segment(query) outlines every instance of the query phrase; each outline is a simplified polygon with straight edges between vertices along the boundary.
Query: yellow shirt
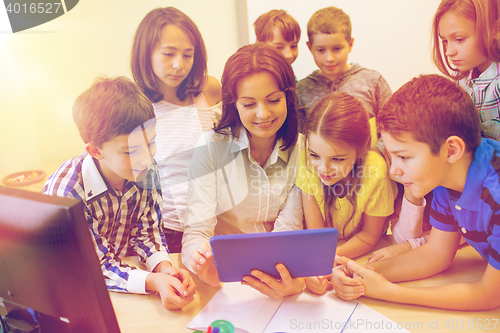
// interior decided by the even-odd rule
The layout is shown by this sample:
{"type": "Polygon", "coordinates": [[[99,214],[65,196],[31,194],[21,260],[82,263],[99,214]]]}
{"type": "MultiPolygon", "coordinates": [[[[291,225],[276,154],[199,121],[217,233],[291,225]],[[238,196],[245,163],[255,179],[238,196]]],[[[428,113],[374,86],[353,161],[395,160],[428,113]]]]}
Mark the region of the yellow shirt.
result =
{"type": "MultiPolygon", "coordinates": [[[[356,209],[352,220],[345,228],[345,235],[343,228],[352,214],[353,206],[347,197],[339,198],[335,199],[335,208],[333,212],[333,227],[337,228],[339,232],[339,237],[343,239],[348,239],[361,230],[362,226],[361,217],[363,213],[370,216],[384,217],[392,214],[394,210],[394,202],[397,191],[396,184],[389,179],[386,161],[377,151],[369,151],[362,161],[362,165],[358,166],[355,172],[361,178],[358,187],[356,199],[356,209]]],[[[310,195],[314,196],[324,218],[325,218],[324,199],[324,189],[320,179],[314,171],[306,166],[306,153],[304,149],[299,156],[298,169],[296,184],[301,190],[310,195]]]]}

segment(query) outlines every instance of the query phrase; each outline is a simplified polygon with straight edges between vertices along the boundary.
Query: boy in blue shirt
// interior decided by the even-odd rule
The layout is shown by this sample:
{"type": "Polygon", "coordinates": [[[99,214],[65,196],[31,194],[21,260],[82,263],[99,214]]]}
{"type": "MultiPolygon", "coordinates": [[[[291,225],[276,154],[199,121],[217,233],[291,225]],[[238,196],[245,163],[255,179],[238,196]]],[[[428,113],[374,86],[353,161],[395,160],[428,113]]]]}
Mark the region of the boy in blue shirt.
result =
{"type": "Polygon", "coordinates": [[[79,96],[73,106],[73,118],[85,143],[86,153],[67,161],[49,178],[42,191],[46,194],[83,200],[87,220],[108,290],[137,293],[158,292],[165,308],[172,310],[181,308],[192,300],[195,292],[194,282],[186,270],[174,268],[171,264],[165,237],[160,229],[162,197],[155,163],[153,157],[156,151],[155,138],[155,116],[151,102],[131,80],[125,77],[100,78],[86,91],[79,96]],[[119,258],[136,253],[148,270],[137,269],[124,264],[119,258]]]}
{"type": "Polygon", "coordinates": [[[371,270],[345,258],[337,258],[337,262],[345,265],[334,269],[332,280],[337,295],[343,299],[353,299],[362,295],[395,302],[414,304],[454,310],[488,310],[500,307],[500,195],[500,142],[488,139],[481,139],[479,115],[470,97],[453,82],[439,75],[426,75],[412,80],[399,89],[384,106],[377,116],[377,123],[387,150],[392,157],[391,174],[398,176],[415,197],[421,197],[433,190],[430,222],[433,226],[428,242],[420,247],[391,258],[368,264],[376,271],[371,270]],[[412,288],[391,283],[425,278],[446,270],[452,264],[462,236],[489,263],[481,280],[426,288],[412,288]]]}

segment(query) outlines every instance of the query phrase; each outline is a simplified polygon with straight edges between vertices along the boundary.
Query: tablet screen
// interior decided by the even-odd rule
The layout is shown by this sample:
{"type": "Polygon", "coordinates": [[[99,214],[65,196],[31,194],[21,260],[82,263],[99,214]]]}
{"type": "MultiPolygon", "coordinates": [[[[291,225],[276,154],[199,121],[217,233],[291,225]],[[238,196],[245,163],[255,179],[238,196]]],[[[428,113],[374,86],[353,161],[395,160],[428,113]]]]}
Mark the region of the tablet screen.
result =
{"type": "Polygon", "coordinates": [[[242,281],[243,276],[250,275],[251,270],[256,269],[279,279],[280,275],[275,267],[279,262],[285,265],[293,278],[311,276],[319,276],[331,274],[334,262],[338,236],[338,231],[334,228],[317,229],[300,230],[277,232],[257,233],[226,235],[215,236],[211,238],[210,242],[220,281],[225,282],[242,281]]]}

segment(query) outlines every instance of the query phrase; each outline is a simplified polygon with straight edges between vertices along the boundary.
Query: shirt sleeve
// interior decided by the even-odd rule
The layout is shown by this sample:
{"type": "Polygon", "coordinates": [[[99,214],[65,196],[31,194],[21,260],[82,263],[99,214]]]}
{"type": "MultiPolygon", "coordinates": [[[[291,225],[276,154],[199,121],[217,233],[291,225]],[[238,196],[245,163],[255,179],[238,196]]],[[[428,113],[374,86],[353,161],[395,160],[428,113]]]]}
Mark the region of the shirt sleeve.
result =
{"type": "Polygon", "coordinates": [[[448,195],[447,190],[443,187],[438,187],[433,190],[433,198],[431,206],[430,215],[430,222],[432,226],[440,230],[452,232],[453,231],[457,231],[457,223],[454,217],[451,212],[448,199],[448,195]]]}
{"type": "Polygon", "coordinates": [[[275,222],[273,231],[279,231],[296,230],[303,229],[303,215],[304,215],[302,207],[302,194],[300,190],[297,186],[294,186],[288,196],[286,204],[283,210],[279,214],[275,222]]]}
{"type": "Polygon", "coordinates": [[[212,154],[209,148],[211,147],[215,149],[216,145],[208,145],[201,137],[198,143],[193,155],[188,173],[189,183],[187,197],[187,205],[182,243],[182,250],[181,254],[183,263],[189,270],[194,271],[189,263],[192,252],[197,249],[202,242],[209,242],[210,238],[214,235],[214,231],[217,221],[216,217],[217,207],[217,177],[214,159],[216,154],[212,154]]]}
{"type": "Polygon", "coordinates": [[[381,76],[380,75],[379,81],[377,87],[377,112],[374,114],[377,115],[379,110],[381,110],[383,106],[392,95],[392,91],[389,85],[385,79],[381,76]]]}
{"type": "Polygon", "coordinates": [[[129,239],[130,243],[134,248],[140,258],[142,263],[146,265],[148,271],[152,271],[160,262],[165,260],[171,262],[165,237],[160,227],[162,219],[161,207],[162,205],[162,200],[159,177],[154,166],[150,172],[145,182],[135,184],[144,188],[141,189],[141,201],[145,202],[144,209],[136,221],[132,221],[133,226],[131,230],[129,239]]]}
{"type": "Polygon", "coordinates": [[[392,231],[395,240],[398,245],[410,239],[420,237],[422,233],[423,216],[426,204],[425,198],[422,206],[415,205],[410,202],[403,195],[401,210],[398,221],[395,224],[392,231]]]}

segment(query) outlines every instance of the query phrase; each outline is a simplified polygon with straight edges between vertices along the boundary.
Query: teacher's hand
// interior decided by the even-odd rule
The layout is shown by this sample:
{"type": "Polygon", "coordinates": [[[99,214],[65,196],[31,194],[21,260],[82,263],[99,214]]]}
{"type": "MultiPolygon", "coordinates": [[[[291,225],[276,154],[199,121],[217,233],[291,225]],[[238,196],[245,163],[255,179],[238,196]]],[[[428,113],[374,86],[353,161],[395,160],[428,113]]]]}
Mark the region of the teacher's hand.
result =
{"type": "Polygon", "coordinates": [[[303,278],[292,278],[287,269],[283,264],[280,263],[275,266],[280,275],[281,279],[278,280],[273,277],[258,270],[254,270],[251,272],[252,276],[245,276],[243,279],[242,284],[248,285],[264,294],[274,298],[280,298],[299,293],[303,290],[305,283],[303,278]]]}

